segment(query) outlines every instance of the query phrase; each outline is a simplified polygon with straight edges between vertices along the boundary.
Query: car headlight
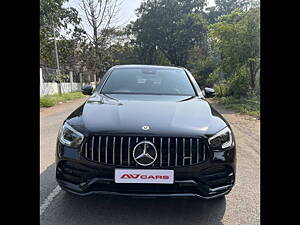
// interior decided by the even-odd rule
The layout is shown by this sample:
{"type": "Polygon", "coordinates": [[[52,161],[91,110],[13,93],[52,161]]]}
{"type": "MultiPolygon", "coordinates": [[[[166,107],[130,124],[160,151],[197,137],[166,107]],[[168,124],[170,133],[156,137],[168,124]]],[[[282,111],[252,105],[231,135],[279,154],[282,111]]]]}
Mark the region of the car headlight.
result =
{"type": "Polygon", "coordinates": [[[59,139],[61,143],[65,145],[70,147],[74,147],[75,148],[80,146],[84,139],[84,135],[79,132],[69,125],[70,124],[64,123],[59,133],[59,139]]]}
{"type": "Polygon", "coordinates": [[[209,138],[208,141],[212,150],[221,150],[225,149],[234,145],[233,137],[232,136],[232,132],[229,127],[227,127],[220,131],[216,134],[209,138]]]}

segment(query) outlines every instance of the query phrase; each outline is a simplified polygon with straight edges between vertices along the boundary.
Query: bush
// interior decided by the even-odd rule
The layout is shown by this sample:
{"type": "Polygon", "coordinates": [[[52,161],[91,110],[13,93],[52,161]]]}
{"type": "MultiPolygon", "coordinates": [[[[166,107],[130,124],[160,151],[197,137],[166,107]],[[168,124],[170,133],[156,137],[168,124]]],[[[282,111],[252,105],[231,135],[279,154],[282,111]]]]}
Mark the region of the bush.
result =
{"type": "Polygon", "coordinates": [[[204,59],[199,59],[194,62],[191,63],[190,68],[191,66],[191,71],[200,87],[201,88],[205,87],[209,87],[213,85],[214,81],[211,81],[213,80],[209,78],[210,74],[212,74],[216,67],[216,63],[214,59],[212,58],[208,58],[204,59]]]}
{"type": "Polygon", "coordinates": [[[64,102],[70,100],[84,97],[84,95],[80,92],[72,92],[68,93],[62,94],[62,96],[60,96],[57,94],[50,95],[41,97],[40,100],[40,107],[49,107],[53,106],[59,102],[64,102]]]}
{"type": "Polygon", "coordinates": [[[227,83],[222,83],[222,84],[214,86],[214,88],[216,92],[216,96],[219,97],[224,97],[228,96],[228,88],[226,84],[227,83]]]}
{"type": "Polygon", "coordinates": [[[260,118],[260,101],[259,97],[255,96],[254,96],[250,98],[240,98],[238,99],[231,96],[229,97],[222,97],[218,99],[219,102],[225,105],[226,108],[231,109],[235,111],[243,114],[247,114],[253,116],[257,118],[260,118]]]}
{"type": "Polygon", "coordinates": [[[56,100],[53,98],[42,97],[41,99],[40,97],[40,107],[50,107],[56,104],[56,100]]]}
{"type": "Polygon", "coordinates": [[[249,76],[248,71],[246,67],[242,67],[233,75],[232,75],[228,81],[228,95],[233,96],[237,98],[244,97],[248,96],[250,92],[249,80],[249,76]]]}
{"type": "Polygon", "coordinates": [[[84,95],[80,92],[69,92],[71,93],[66,93],[62,95],[65,100],[72,100],[72,99],[84,97],[84,95]]]}
{"type": "Polygon", "coordinates": [[[218,75],[218,71],[215,70],[214,72],[210,73],[208,77],[206,83],[207,81],[207,86],[211,87],[217,82],[218,82],[219,77],[218,75]]]}

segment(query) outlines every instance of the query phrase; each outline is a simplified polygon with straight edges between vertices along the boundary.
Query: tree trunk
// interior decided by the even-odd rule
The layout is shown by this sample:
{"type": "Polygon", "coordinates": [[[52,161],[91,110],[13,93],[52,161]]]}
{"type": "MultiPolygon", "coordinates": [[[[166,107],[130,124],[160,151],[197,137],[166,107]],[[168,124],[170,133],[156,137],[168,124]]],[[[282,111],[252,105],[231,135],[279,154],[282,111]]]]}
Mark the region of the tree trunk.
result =
{"type": "Polygon", "coordinates": [[[255,89],[255,80],[256,76],[255,71],[256,73],[255,66],[255,62],[249,62],[249,66],[250,78],[250,86],[252,93],[255,89]]]}
{"type": "Polygon", "coordinates": [[[57,83],[58,87],[58,93],[60,97],[62,94],[61,83],[59,82],[57,83]]]}

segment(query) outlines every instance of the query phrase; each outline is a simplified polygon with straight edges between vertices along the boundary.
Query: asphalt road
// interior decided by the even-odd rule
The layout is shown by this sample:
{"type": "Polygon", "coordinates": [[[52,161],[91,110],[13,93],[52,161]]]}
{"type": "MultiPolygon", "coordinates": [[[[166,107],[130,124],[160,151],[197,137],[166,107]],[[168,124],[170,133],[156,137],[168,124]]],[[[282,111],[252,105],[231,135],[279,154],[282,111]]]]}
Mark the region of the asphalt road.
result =
{"type": "Polygon", "coordinates": [[[232,191],[224,198],[213,200],[189,199],[174,199],[162,198],[158,199],[140,198],[113,197],[96,195],[84,197],[78,197],[66,193],[59,188],[55,180],[55,142],[59,128],[65,118],[76,108],[86,100],[81,99],[46,109],[41,110],[40,114],[41,122],[40,169],[40,225],[85,225],[100,224],[107,225],[128,224],[133,225],[164,224],[175,225],[179,224],[188,225],[219,225],[224,224],[233,225],[260,224],[260,147],[259,143],[260,133],[260,122],[252,117],[248,116],[240,115],[224,109],[220,105],[213,104],[224,116],[231,124],[236,137],[237,147],[237,173],[236,184],[232,191]]]}

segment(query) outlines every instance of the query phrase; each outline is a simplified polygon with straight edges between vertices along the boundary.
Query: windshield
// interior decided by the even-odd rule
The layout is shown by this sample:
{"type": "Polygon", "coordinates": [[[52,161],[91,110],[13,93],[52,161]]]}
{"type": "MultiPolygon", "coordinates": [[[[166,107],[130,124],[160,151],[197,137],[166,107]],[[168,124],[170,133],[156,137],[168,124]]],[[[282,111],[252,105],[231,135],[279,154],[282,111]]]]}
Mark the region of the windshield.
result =
{"type": "Polygon", "coordinates": [[[183,69],[176,69],[154,68],[115,68],[112,72],[108,78],[102,90],[102,93],[111,94],[147,94],[170,95],[176,95],[195,96],[195,92],[192,85],[183,69]]]}

